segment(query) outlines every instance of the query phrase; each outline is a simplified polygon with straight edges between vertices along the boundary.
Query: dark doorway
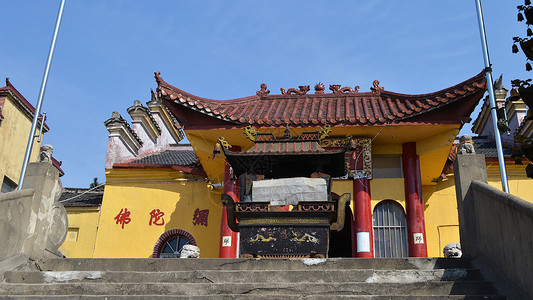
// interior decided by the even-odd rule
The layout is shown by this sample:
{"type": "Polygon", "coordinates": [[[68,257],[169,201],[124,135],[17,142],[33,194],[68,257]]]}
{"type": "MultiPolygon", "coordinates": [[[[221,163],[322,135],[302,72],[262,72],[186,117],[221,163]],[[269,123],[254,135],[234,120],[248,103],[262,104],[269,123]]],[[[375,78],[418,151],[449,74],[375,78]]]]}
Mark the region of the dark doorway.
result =
{"type": "MultiPolygon", "coordinates": [[[[331,231],[330,236],[330,242],[328,256],[329,258],[338,257],[352,257],[352,239],[353,235],[352,231],[353,215],[350,206],[346,204],[345,211],[345,217],[344,226],[342,230],[337,232],[331,231]]],[[[335,199],[335,195],[331,197],[335,199]]]]}

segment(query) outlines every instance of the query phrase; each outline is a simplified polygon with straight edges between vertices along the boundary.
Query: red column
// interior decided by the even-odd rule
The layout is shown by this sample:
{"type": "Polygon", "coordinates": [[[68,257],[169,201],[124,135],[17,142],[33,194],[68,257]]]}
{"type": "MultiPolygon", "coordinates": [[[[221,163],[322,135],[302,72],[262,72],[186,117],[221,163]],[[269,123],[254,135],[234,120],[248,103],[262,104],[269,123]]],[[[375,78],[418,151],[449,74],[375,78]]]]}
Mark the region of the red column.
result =
{"type": "MultiPolygon", "coordinates": [[[[373,237],[372,216],[370,190],[370,181],[366,178],[357,178],[357,174],[354,173],[353,188],[355,215],[356,252],[355,257],[364,258],[373,258],[373,237]]],[[[361,147],[357,147],[353,152],[350,161],[350,168],[353,170],[363,170],[363,156],[361,147]]]]}
{"type": "MultiPolygon", "coordinates": [[[[228,227],[227,220],[226,206],[223,206],[221,221],[221,234],[219,257],[222,258],[236,258],[237,252],[238,237],[238,233],[233,231],[228,227]]],[[[225,168],[224,183],[223,193],[230,195],[234,201],[238,201],[238,183],[237,179],[233,180],[232,179],[231,169],[230,165],[226,160],[225,164],[225,168]]]]}
{"type": "Polygon", "coordinates": [[[419,158],[416,154],[416,142],[403,143],[403,168],[407,218],[407,225],[409,249],[409,257],[427,257],[427,251],[423,202],[422,193],[421,176],[420,171],[419,158]]]}

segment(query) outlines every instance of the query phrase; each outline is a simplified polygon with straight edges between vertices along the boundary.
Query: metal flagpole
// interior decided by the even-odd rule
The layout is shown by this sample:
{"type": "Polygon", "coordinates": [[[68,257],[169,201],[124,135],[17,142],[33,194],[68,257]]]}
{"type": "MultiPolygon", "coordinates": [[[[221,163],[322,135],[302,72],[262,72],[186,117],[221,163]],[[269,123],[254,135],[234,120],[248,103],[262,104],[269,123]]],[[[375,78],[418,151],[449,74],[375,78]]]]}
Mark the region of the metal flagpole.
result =
{"type": "MultiPolygon", "coordinates": [[[[21,172],[17,189],[21,190],[23,183],[27,165],[29,161],[31,152],[33,146],[34,134],[37,126],[38,118],[40,114],[41,109],[47,83],[49,72],[54,51],[63,11],[65,0],[62,0],[59,9],[58,15],[56,21],[54,32],[49,52],[45,69],[42,80],[41,87],[39,93],[38,101],[34,115],[32,125],[30,132],[28,141],[24,160],[21,172]]],[[[44,118],[40,121],[44,123],[44,118]]]]}
{"type": "Polygon", "coordinates": [[[486,79],[488,87],[492,121],[493,125],[499,164],[502,183],[502,187],[504,192],[509,193],[509,190],[505,165],[502,146],[501,137],[498,130],[497,121],[497,109],[495,99],[491,69],[491,64],[490,64],[488,48],[485,30],[481,5],[480,0],[475,0],[478,15],[478,19],[481,41],[485,66],[486,75],[486,79]]]}

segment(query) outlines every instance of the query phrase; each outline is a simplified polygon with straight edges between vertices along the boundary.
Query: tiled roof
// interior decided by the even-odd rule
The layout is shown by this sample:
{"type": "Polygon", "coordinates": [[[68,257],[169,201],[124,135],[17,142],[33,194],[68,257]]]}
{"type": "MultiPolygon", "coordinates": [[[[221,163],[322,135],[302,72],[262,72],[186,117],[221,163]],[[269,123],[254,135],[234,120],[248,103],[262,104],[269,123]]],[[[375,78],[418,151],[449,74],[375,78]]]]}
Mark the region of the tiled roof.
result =
{"type": "Polygon", "coordinates": [[[139,168],[143,169],[158,168],[171,168],[182,172],[205,177],[207,176],[198,160],[196,155],[192,147],[188,146],[187,149],[169,149],[127,162],[113,164],[113,168],[139,168]]]}
{"type": "MultiPolygon", "coordinates": [[[[201,98],[185,92],[165,82],[156,71],[155,76],[158,85],[157,90],[158,96],[172,103],[177,107],[184,108],[224,121],[236,124],[258,126],[279,126],[287,124],[299,126],[332,125],[378,125],[388,123],[436,123],[464,121],[467,115],[450,117],[451,114],[444,114],[441,119],[417,117],[456,102],[467,99],[472,100],[467,109],[469,115],[486,89],[484,71],[461,83],[446,89],[429,94],[413,95],[402,94],[386,91],[375,80],[370,92],[358,92],[359,86],[354,89],[350,87],[341,88],[337,85],[329,86],[333,93],[324,93],[324,84],[317,84],[314,94],[306,94],[310,86],[301,86],[300,90],[290,89],[286,92],[282,88],[282,95],[270,95],[265,85],[261,85],[261,90],[254,96],[224,101],[201,98]]],[[[186,123],[180,119],[181,124],[186,123]]]]}
{"type": "Polygon", "coordinates": [[[192,166],[197,162],[197,156],[193,150],[166,150],[161,152],[146,156],[136,160],[129,162],[135,164],[144,164],[167,165],[192,166]]]}
{"type": "MultiPolygon", "coordinates": [[[[484,154],[486,159],[497,159],[498,155],[495,142],[488,140],[483,135],[478,137],[473,137],[473,143],[476,154],[484,154]]],[[[457,155],[457,144],[453,144],[451,149],[441,175],[443,178],[447,178],[445,174],[453,173],[453,165],[457,155]]],[[[510,159],[516,157],[516,152],[513,156],[513,149],[508,147],[503,146],[504,159],[510,159]]],[[[522,154],[518,148],[516,151],[521,154],[522,154]]]]}
{"type": "MultiPolygon", "coordinates": [[[[478,154],[483,154],[488,158],[496,158],[499,156],[498,155],[495,142],[478,142],[474,140],[474,147],[477,155],[478,154]]],[[[503,147],[502,151],[503,149],[504,158],[511,158],[513,153],[512,152],[512,148],[507,147],[503,147]]]]}
{"type": "Polygon", "coordinates": [[[262,154],[294,154],[298,155],[305,154],[314,154],[324,152],[324,149],[319,146],[317,142],[313,141],[273,141],[275,142],[257,143],[249,150],[245,152],[240,152],[244,155],[251,154],[251,155],[262,154]]]}
{"type": "Polygon", "coordinates": [[[66,207],[96,207],[101,205],[103,197],[103,187],[101,190],[97,189],[91,191],[87,188],[64,188],[61,196],[59,201],[66,207]]]}
{"type": "Polygon", "coordinates": [[[247,172],[262,174],[270,178],[274,178],[308,176],[319,169],[324,172],[334,177],[343,176],[345,173],[345,156],[346,148],[339,150],[326,150],[320,147],[316,141],[274,141],[257,143],[250,150],[243,152],[236,152],[223,148],[226,158],[232,167],[235,174],[238,176],[247,172]]]}
{"type": "MultiPolygon", "coordinates": [[[[13,97],[14,95],[15,100],[19,106],[21,106],[22,109],[26,111],[26,112],[30,117],[30,119],[34,117],[35,109],[25,98],[11,83],[9,79],[10,78],[6,78],[6,86],[0,88],[0,96],[6,95],[10,93],[13,97]]],[[[45,132],[49,131],[49,128],[45,121],[43,132],[45,132]]],[[[39,116],[42,117],[42,115],[39,116]]]]}

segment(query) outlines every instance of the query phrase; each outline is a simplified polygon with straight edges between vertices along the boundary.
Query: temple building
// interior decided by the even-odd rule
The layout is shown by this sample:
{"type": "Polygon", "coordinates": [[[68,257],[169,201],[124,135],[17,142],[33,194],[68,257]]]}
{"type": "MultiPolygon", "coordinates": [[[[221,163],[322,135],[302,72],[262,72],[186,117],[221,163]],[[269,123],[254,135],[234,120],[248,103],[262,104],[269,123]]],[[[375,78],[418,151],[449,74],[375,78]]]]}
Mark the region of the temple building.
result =
{"type": "MultiPolygon", "coordinates": [[[[256,95],[230,100],[213,100],[192,95],[165,82],[159,73],[154,74],[158,87],[145,107],[138,99],[127,111],[133,120],[131,126],[117,111],[104,123],[110,133],[106,161],[106,184],[99,215],[94,214],[98,228],[83,236],[80,228],[69,227],[69,232],[79,232],[75,239],[63,245],[64,252],[77,253],[71,249],[94,240],[94,252],[86,257],[177,257],[184,244],[199,246],[202,257],[239,257],[240,236],[231,227],[235,220],[229,219],[221,200],[223,194],[243,203],[253,201],[252,187],[263,180],[292,177],[325,178],[328,183],[328,201],[348,193],[350,199],[344,217],[344,226],[330,235],[327,256],[332,257],[413,257],[442,256],[442,250],[448,243],[459,242],[457,207],[451,166],[457,146],[456,137],[487,89],[483,71],[477,75],[458,84],[439,91],[418,95],[410,95],[387,91],[376,79],[368,91],[360,91],[360,86],[344,87],[319,83],[314,86],[314,91],[307,85],[281,90],[280,94],[271,94],[266,84],[262,84],[256,95]],[[190,144],[179,143],[186,137],[190,144]]],[[[511,192],[527,199],[522,193],[533,186],[524,174],[512,178],[511,192]]],[[[489,118],[482,115],[474,126],[482,131],[489,118]]],[[[296,206],[279,206],[279,214],[295,212],[296,206]]],[[[491,184],[502,186],[496,178],[491,184]]],[[[488,157],[488,169],[493,168],[488,157]]],[[[516,162],[507,159],[510,166],[516,162]]]]}
{"type": "MultiPolygon", "coordinates": [[[[0,88],[0,182],[1,186],[0,193],[16,190],[19,184],[19,178],[22,168],[29,135],[31,128],[35,112],[35,108],[15,87],[8,78],[5,78],[6,85],[0,88]]],[[[44,133],[47,133],[50,129],[46,122],[42,123],[43,115],[39,115],[38,126],[35,133],[33,148],[31,149],[30,160],[32,162],[38,159],[40,148],[44,133]]],[[[60,176],[65,175],[61,167],[61,162],[52,157],[52,163],[60,171],[60,176]]]]}

